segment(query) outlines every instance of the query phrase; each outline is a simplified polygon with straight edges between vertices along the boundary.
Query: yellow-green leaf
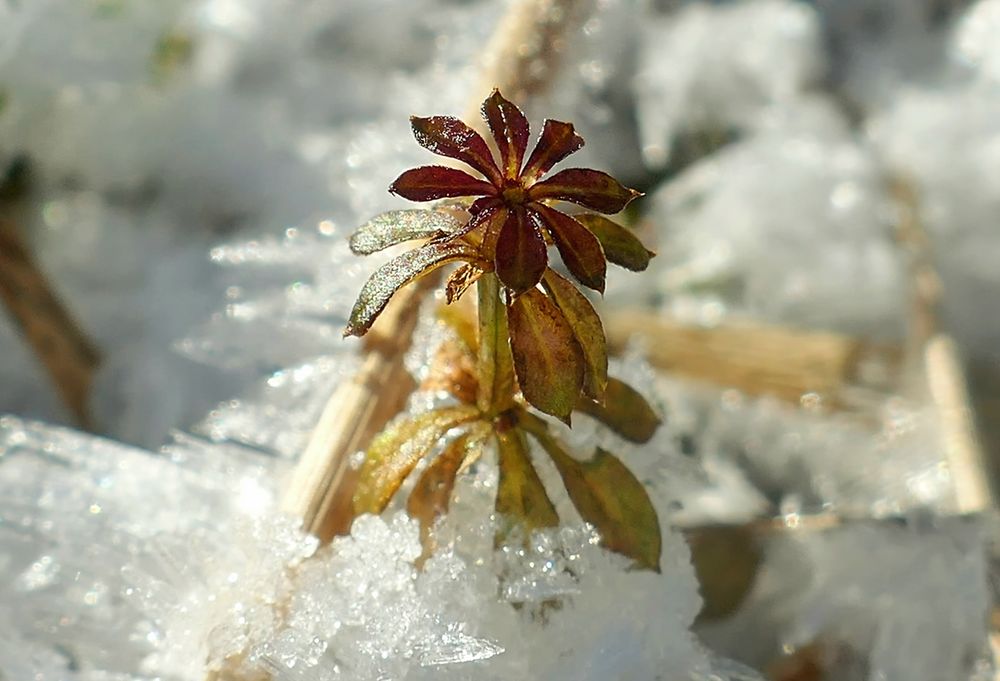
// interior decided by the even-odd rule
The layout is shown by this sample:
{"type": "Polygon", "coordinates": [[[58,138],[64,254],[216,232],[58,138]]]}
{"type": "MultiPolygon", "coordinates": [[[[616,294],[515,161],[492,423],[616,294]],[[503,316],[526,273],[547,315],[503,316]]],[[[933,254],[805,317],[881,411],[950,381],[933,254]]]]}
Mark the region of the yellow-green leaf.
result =
{"type": "Polygon", "coordinates": [[[584,376],[584,354],[566,318],[554,302],[537,289],[530,289],[513,300],[508,306],[508,320],[511,346],[516,376],[525,399],[533,406],[543,412],[557,417],[567,422],[583,388],[584,376]]]}
{"type": "Polygon", "coordinates": [[[526,534],[541,528],[558,526],[559,518],[530,459],[526,437],[519,428],[507,428],[497,434],[499,466],[499,480],[495,506],[496,512],[503,518],[498,525],[497,544],[502,543],[516,525],[522,527],[526,534]]]}
{"type": "Polygon", "coordinates": [[[587,213],[574,216],[576,220],[592,232],[601,244],[605,256],[608,261],[632,271],[644,271],[655,253],[647,249],[635,235],[624,227],[603,216],[592,213],[587,213]]]}
{"type": "Polygon", "coordinates": [[[602,323],[594,308],[584,295],[568,280],[550,269],[545,273],[542,283],[551,298],[561,310],[571,327],[582,350],[586,365],[586,371],[583,389],[584,394],[596,400],[602,400],[608,383],[608,362],[606,338],[602,323]]]}
{"type": "Polygon", "coordinates": [[[372,513],[377,514],[381,512],[420,459],[427,455],[447,432],[455,427],[473,421],[480,414],[475,407],[464,405],[426,412],[389,427],[374,439],[367,452],[353,499],[354,514],[372,513]]]}
{"type": "Polygon", "coordinates": [[[629,385],[616,378],[609,378],[605,392],[603,404],[584,397],[579,400],[576,409],[602,422],[626,440],[640,444],[650,441],[661,423],[661,419],[641,394],[629,385]]]}
{"type": "Polygon", "coordinates": [[[522,421],[548,454],[558,469],[571,500],[583,519],[596,527],[606,548],[633,559],[638,567],[659,572],[662,539],[657,514],[643,486],[620,460],[600,447],[589,461],[578,461],[568,454],[537,417],[524,414],[522,421]]]}
{"type": "Polygon", "coordinates": [[[406,241],[429,238],[439,234],[455,232],[461,225],[460,221],[449,213],[437,210],[412,209],[390,211],[378,215],[359,227],[350,238],[350,247],[353,253],[360,255],[371,254],[406,241]]]}
{"type": "Polygon", "coordinates": [[[407,508],[409,515],[420,521],[422,534],[426,538],[428,532],[438,518],[447,512],[458,472],[467,457],[483,446],[483,432],[469,431],[460,435],[447,444],[444,449],[427,467],[419,477],[408,499],[407,508]]]}

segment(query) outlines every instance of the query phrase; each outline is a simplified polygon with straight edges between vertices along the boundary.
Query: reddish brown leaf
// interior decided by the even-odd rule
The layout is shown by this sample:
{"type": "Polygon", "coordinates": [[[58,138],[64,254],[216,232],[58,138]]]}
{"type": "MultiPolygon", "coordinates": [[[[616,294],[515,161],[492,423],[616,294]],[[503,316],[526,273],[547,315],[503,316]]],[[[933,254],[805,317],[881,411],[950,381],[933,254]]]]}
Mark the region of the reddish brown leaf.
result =
{"type": "Polygon", "coordinates": [[[557,163],[581,148],[584,144],[584,140],[576,133],[572,124],[553,120],[546,120],[543,125],[542,132],[521,174],[525,181],[533,181],[545,174],[557,163]]]}
{"type": "Polygon", "coordinates": [[[584,520],[592,524],[600,532],[602,544],[610,550],[633,559],[637,567],[659,572],[662,540],[657,514],[643,486],[620,460],[605,450],[598,448],[590,461],[575,460],[548,431],[544,424],[535,416],[525,415],[521,419],[529,431],[543,447],[558,469],[570,498],[584,520]]]}
{"type": "Polygon", "coordinates": [[[423,118],[413,116],[411,120],[412,129],[419,144],[436,154],[459,160],[476,169],[492,182],[499,184],[502,180],[501,174],[484,139],[473,129],[457,118],[448,116],[438,116],[423,118]]]}
{"type": "Polygon", "coordinates": [[[619,212],[631,201],[642,194],[626,187],[606,173],[592,169],[570,168],[557,173],[546,180],[534,184],[529,190],[529,195],[533,200],[554,199],[569,201],[603,213],[611,214],[619,212]]]}
{"type": "Polygon", "coordinates": [[[559,521],[558,515],[541,482],[530,459],[527,440],[519,428],[509,428],[497,434],[499,467],[499,480],[494,510],[508,522],[498,526],[497,543],[502,543],[515,526],[520,526],[526,534],[538,529],[557,526],[559,521]]]}
{"type": "Polygon", "coordinates": [[[577,289],[571,282],[550,269],[545,272],[542,282],[551,299],[555,302],[569,323],[581,347],[586,364],[586,370],[583,393],[597,400],[602,400],[608,383],[608,360],[605,333],[600,319],[590,302],[577,289]]]}
{"type": "Polygon", "coordinates": [[[524,210],[519,208],[510,211],[497,239],[495,250],[496,254],[495,266],[496,272],[502,283],[516,294],[523,293],[537,285],[547,265],[547,251],[544,239],[537,226],[528,220],[524,210]]]}
{"type": "Polygon", "coordinates": [[[427,455],[450,429],[477,419],[480,413],[474,406],[462,405],[427,412],[389,427],[381,433],[372,441],[361,469],[353,500],[353,509],[356,514],[371,513],[377,514],[382,512],[392,497],[420,459],[427,455]]]}
{"type": "Polygon", "coordinates": [[[450,304],[458,300],[471,285],[476,282],[483,273],[483,270],[477,265],[473,263],[465,263],[452,273],[447,282],[445,289],[447,302],[450,304]]]}
{"type": "Polygon", "coordinates": [[[499,90],[495,89],[483,104],[482,114],[489,126],[501,156],[501,165],[505,176],[510,179],[517,178],[527,149],[529,134],[529,124],[527,119],[519,108],[500,94],[499,90]]]}
{"type": "Polygon", "coordinates": [[[575,409],[602,422],[626,440],[638,443],[648,442],[653,436],[661,423],[660,418],[640,393],[619,379],[610,378],[604,396],[604,400],[602,404],[582,397],[575,409]]]}
{"type": "Polygon", "coordinates": [[[455,232],[462,224],[450,214],[440,210],[412,209],[385,212],[373,218],[356,230],[350,239],[350,248],[354,254],[367,255],[406,241],[427,238],[443,233],[455,232]]]}
{"type": "Polygon", "coordinates": [[[497,196],[484,196],[475,200],[468,209],[469,213],[474,216],[486,211],[502,207],[503,203],[497,196]]]}
{"type": "Polygon", "coordinates": [[[481,432],[470,431],[460,435],[447,444],[442,452],[431,462],[419,477],[408,499],[407,510],[410,516],[419,520],[425,540],[428,531],[440,517],[447,513],[457,475],[467,456],[475,453],[471,450],[483,447],[483,436],[481,432]]]}
{"type": "Polygon", "coordinates": [[[535,203],[531,208],[540,218],[544,226],[552,237],[566,266],[576,279],[583,285],[603,293],[605,288],[606,266],[605,256],[600,243],[594,234],[568,215],[539,203],[535,203]]]}
{"type": "MultiPolygon", "coordinates": [[[[506,220],[506,209],[501,206],[491,206],[483,210],[476,212],[472,212],[471,216],[467,222],[449,235],[449,240],[457,240],[487,225],[493,220],[506,220]]],[[[484,197],[492,199],[494,197],[484,197]]]]}
{"type": "Polygon", "coordinates": [[[583,352],[565,316],[551,300],[537,289],[530,289],[507,305],[510,339],[516,375],[524,397],[533,406],[543,412],[557,417],[567,422],[583,388],[585,362],[583,352]]]}
{"type": "Polygon", "coordinates": [[[403,172],[393,183],[388,190],[392,193],[413,201],[427,201],[450,197],[492,195],[496,190],[490,183],[475,178],[461,170],[440,166],[422,166],[403,172]]]}
{"type": "Polygon", "coordinates": [[[607,260],[622,267],[634,271],[644,271],[655,253],[647,249],[635,235],[622,226],[598,214],[587,213],[574,216],[577,220],[594,234],[601,243],[607,260]]]}
{"type": "Polygon", "coordinates": [[[477,256],[466,244],[454,242],[437,242],[409,251],[385,264],[375,271],[364,285],[352,310],[344,335],[362,336],[366,333],[397,290],[417,278],[424,275],[445,264],[459,260],[475,260],[477,256]]]}

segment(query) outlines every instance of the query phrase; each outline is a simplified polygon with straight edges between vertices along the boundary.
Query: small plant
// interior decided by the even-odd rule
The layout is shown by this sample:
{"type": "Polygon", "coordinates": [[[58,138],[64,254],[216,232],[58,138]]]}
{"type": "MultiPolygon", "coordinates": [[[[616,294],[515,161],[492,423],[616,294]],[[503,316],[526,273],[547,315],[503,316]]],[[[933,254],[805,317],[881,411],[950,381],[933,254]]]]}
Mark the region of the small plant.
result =
{"type": "Polygon", "coordinates": [[[563,169],[543,180],[552,167],[584,145],[572,124],[546,119],[536,146],[526,158],[530,125],[521,110],[495,90],[481,107],[499,154],[497,160],[482,136],[456,117],[411,118],[416,140],[429,151],[464,162],[483,177],[476,177],[456,168],[432,165],[405,171],[389,190],[413,201],[440,201],[431,209],[394,211],[375,217],[352,236],[351,249],[366,255],[409,240],[426,239],[424,244],[384,264],[365,282],[344,335],[364,335],[399,288],[447,264],[460,263],[445,285],[447,303],[455,302],[475,282],[478,294],[477,325],[454,323],[461,341],[440,351],[436,372],[456,403],[396,422],[374,439],[367,453],[353,501],[355,513],[381,513],[420,460],[434,452],[444,437],[456,432],[423,471],[408,499],[408,510],[427,529],[447,510],[457,474],[494,442],[500,471],[495,511],[507,522],[498,532],[500,541],[518,525],[525,532],[558,525],[558,517],[532,463],[527,438],[533,438],[556,465],[569,496],[583,518],[597,528],[606,547],[632,558],[638,567],[658,571],[661,538],[657,516],[641,484],[616,456],[599,448],[586,462],[572,456],[534,409],[570,424],[574,410],[596,417],[629,441],[646,442],[653,436],[660,421],[641,395],[621,381],[609,377],[605,335],[599,315],[573,282],[549,267],[548,248],[553,243],[576,283],[603,293],[607,261],[637,271],[645,269],[652,255],[630,231],[597,213],[617,213],[640,194],[603,172],[580,168],[563,169]],[[564,201],[597,211],[571,215],[552,205],[564,201]]]}

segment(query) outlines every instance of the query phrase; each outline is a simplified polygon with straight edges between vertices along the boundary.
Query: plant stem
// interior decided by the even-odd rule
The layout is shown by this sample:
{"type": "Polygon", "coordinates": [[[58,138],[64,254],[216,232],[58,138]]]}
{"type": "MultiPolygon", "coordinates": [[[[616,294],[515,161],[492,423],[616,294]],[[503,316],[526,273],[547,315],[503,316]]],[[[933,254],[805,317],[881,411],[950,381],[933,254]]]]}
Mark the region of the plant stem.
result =
{"type": "Polygon", "coordinates": [[[495,273],[486,273],[477,282],[478,303],[479,347],[477,369],[479,384],[478,407],[487,415],[492,417],[505,411],[513,406],[515,386],[513,364],[508,338],[508,329],[505,305],[501,298],[501,288],[495,273]]]}

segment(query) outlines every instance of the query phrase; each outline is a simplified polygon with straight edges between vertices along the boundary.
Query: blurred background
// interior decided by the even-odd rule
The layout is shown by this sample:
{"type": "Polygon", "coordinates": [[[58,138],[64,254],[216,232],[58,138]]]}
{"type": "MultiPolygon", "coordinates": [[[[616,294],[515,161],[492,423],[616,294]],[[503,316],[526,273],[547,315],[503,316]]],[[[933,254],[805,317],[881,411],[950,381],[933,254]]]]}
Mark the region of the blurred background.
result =
{"type": "MultiPolygon", "coordinates": [[[[647,472],[672,490],[677,523],[689,528],[706,604],[698,631],[713,648],[780,679],[994,679],[987,622],[992,586],[987,531],[948,523],[994,509],[994,464],[1000,442],[1000,0],[582,0],[536,4],[580,17],[552,46],[559,60],[520,96],[536,131],[544,117],[573,121],[588,144],[573,160],[609,172],[647,194],[623,217],[659,255],[643,275],[611,271],[602,310],[624,374],[656,389],[669,425],[660,445],[670,462],[647,472]],[[792,516],[820,524],[852,517],[863,525],[790,548],[779,535],[735,523],[792,516]],[[929,575],[886,584],[921,562],[929,575]],[[932,627],[907,626],[944,612],[932,627]],[[732,536],[697,531],[722,524],[732,536]]],[[[352,229],[378,212],[407,205],[385,189],[403,169],[430,162],[409,132],[409,115],[470,115],[489,89],[481,80],[485,46],[517,3],[486,0],[0,0],[0,414],[77,427],[154,451],[187,433],[292,459],[301,450],[331,390],[357,368],[358,344],[340,338],[355,293],[379,260],[353,258],[344,244],[352,229]]]]}

